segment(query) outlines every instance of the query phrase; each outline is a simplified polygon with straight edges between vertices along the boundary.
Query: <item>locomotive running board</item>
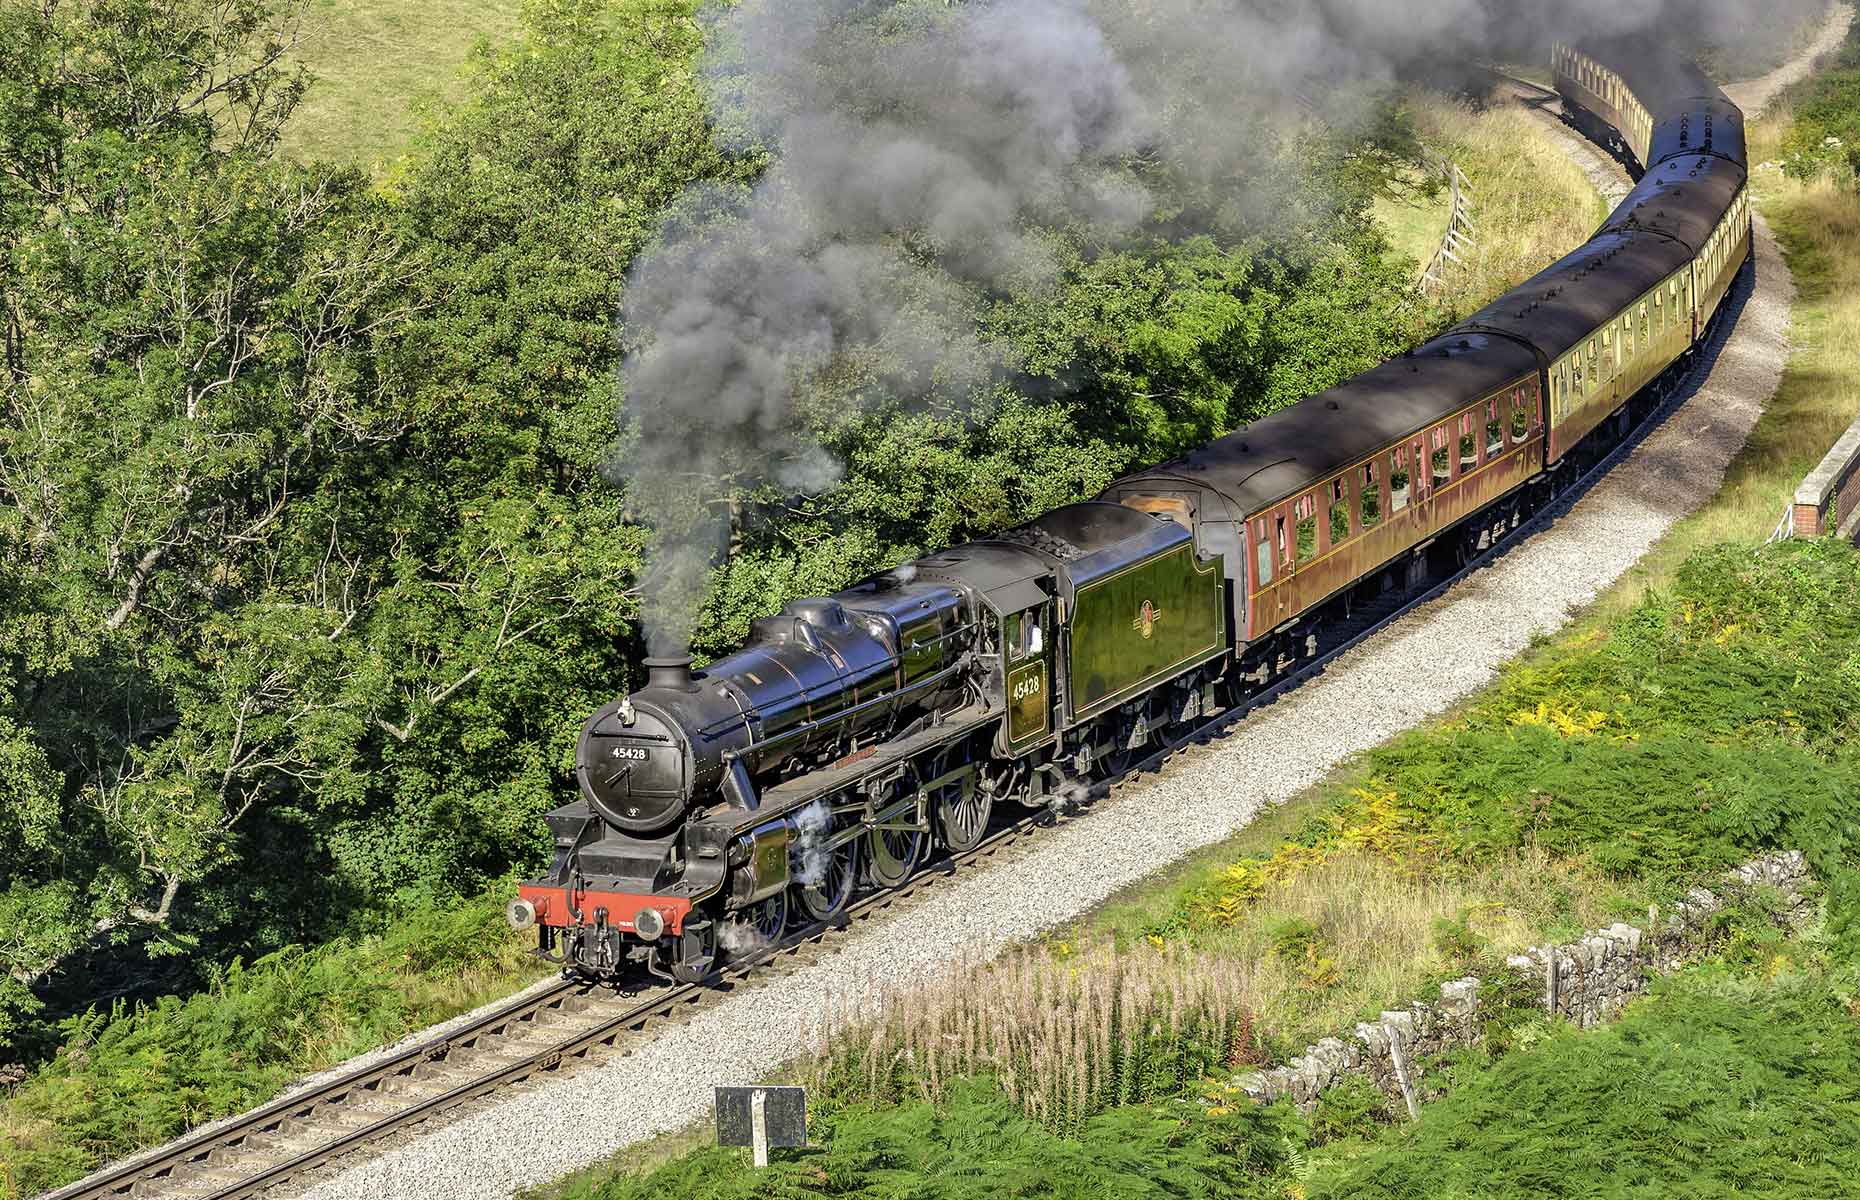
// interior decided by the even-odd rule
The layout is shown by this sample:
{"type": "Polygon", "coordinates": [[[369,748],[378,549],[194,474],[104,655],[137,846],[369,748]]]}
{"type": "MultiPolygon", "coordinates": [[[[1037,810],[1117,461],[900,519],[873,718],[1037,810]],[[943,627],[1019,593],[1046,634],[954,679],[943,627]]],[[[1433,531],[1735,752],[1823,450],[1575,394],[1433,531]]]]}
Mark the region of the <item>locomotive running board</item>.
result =
{"type": "Polygon", "coordinates": [[[873,754],[844,765],[829,767],[771,787],[761,794],[759,807],[752,812],[731,807],[712,814],[711,819],[733,819],[735,833],[799,809],[827,794],[894,767],[922,751],[961,738],[1003,718],[1003,712],[974,705],[954,711],[941,722],[895,742],[880,744],[873,754]]]}

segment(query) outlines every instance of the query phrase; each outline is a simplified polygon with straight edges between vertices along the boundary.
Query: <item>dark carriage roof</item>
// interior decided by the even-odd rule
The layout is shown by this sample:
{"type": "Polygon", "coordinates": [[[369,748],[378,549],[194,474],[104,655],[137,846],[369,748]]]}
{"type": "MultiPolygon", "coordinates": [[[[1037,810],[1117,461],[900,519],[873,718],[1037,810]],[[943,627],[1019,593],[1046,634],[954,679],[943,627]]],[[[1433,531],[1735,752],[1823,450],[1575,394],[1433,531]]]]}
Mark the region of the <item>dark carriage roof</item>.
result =
{"type": "Polygon", "coordinates": [[[1712,153],[1743,166],[1747,165],[1744,114],[1693,60],[1674,55],[1668,48],[1644,36],[1588,41],[1576,47],[1583,53],[1613,69],[1653,118],[1654,128],[1648,166],[1656,165],[1676,154],[1712,153]]]}
{"type": "Polygon", "coordinates": [[[1693,61],[1674,58],[1667,48],[1643,37],[1584,44],[1580,50],[1615,68],[1654,118],[1653,172],[1634,190],[1591,241],[1502,297],[1441,339],[1181,457],[1125,477],[1105,491],[1106,499],[1197,485],[1222,495],[1236,520],[1321,483],[1380,448],[1404,439],[1512,381],[1534,374],[1538,360],[1531,347],[1552,361],[1593,335],[1602,324],[1686,264],[1728,207],[1744,177],[1743,115],[1693,61]]]}
{"type": "Polygon", "coordinates": [[[1625,230],[1603,233],[1471,317],[1460,328],[1497,330],[1527,339],[1552,361],[1593,335],[1599,326],[1690,261],[1691,253],[1677,241],[1651,233],[1625,230]]]}
{"type": "Polygon", "coordinates": [[[1650,164],[1657,165],[1675,156],[1711,154],[1743,167],[1748,163],[1743,113],[1727,99],[1719,97],[1693,100],[1669,109],[1657,110],[1649,156],[1650,164]]]}
{"type": "Polygon", "coordinates": [[[1215,491],[1227,501],[1232,519],[1240,519],[1321,482],[1386,446],[1397,443],[1476,400],[1536,372],[1537,360],[1528,348],[1508,338],[1471,331],[1445,336],[1182,456],[1122,479],[1105,494],[1124,495],[1188,483],[1215,491]]]}
{"type": "Polygon", "coordinates": [[[1701,250],[1724,212],[1729,208],[1745,178],[1745,171],[1735,163],[1708,155],[1684,155],[1656,165],[1629,194],[1603,226],[1605,231],[1644,230],[1674,237],[1696,253],[1701,250]]]}

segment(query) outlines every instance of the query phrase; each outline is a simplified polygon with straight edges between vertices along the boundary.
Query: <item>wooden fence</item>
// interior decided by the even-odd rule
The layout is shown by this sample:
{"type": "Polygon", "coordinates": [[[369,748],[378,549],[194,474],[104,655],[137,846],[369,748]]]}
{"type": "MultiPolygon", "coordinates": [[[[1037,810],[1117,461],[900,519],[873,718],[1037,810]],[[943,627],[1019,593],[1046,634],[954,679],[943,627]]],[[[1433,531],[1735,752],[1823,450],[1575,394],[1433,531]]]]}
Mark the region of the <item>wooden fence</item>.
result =
{"type": "Polygon", "coordinates": [[[1476,247],[1477,226],[1471,215],[1473,195],[1464,175],[1457,164],[1443,159],[1436,168],[1450,187],[1450,212],[1448,226],[1438,249],[1422,274],[1418,287],[1425,294],[1432,294],[1442,287],[1451,268],[1465,265],[1464,255],[1471,253],[1476,247]]]}

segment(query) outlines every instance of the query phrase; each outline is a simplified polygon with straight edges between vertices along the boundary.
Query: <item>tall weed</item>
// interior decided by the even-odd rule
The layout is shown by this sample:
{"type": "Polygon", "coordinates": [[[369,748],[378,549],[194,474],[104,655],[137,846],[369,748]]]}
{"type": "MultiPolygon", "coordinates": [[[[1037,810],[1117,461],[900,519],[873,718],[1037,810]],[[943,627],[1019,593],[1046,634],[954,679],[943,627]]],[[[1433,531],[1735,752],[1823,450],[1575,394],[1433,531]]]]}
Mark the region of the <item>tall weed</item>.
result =
{"type": "Polygon", "coordinates": [[[1251,1061],[1255,1054],[1251,1015],[1239,1003],[1250,991],[1250,964],[1184,953],[1064,955],[1035,947],[984,965],[960,969],[887,1000],[877,1013],[857,1004],[829,1021],[810,1073],[816,1090],[840,1103],[943,1099],[949,1087],[969,1077],[989,1075],[1029,1118],[1054,1131],[1074,1135],[1092,1118],[1115,1107],[1180,1096],[1209,1072],[1251,1061]]]}

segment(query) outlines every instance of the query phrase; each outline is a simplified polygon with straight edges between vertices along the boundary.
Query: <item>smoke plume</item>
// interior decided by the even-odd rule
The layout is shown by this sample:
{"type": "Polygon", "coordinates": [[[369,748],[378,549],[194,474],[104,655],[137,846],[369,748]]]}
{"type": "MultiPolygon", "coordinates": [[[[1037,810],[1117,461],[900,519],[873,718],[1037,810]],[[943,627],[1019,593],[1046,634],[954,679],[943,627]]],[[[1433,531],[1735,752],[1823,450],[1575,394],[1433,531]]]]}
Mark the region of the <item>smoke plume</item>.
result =
{"type": "MultiPolygon", "coordinates": [[[[1552,39],[1682,27],[1704,41],[1728,41],[1760,19],[1743,0],[1219,0],[744,0],[710,11],[707,78],[714,124],[727,141],[770,149],[773,164],[746,193],[697,188],[677,204],[654,248],[636,262],[624,294],[623,451],[616,465],[637,514],[652,530],[644,626],[654,654],[683,651],[710,571],[726,544],[730,521],[721,498],[759,487],[813,494],[834,484],[841,469],[812,432],[845,423],[866,402],[961,405],[976,388],[1011,367],[1002,350],[978,339],[975,295],[1036,285],[1054,270],[1041,228],[1084,228],[1107,240],[1141,229],[1158,206],[1133,163],[1161,161],[1213,181],[1257,212],[1271,208],[1271,180],[1257,180],[1258,114],[1292,102],[1320,108],[1428,62],[1539,56],[1552,39]]],[[[1762,26],[1801,20],[1818,0],[1780,0],[1761,9],[1762,26]]]]}

